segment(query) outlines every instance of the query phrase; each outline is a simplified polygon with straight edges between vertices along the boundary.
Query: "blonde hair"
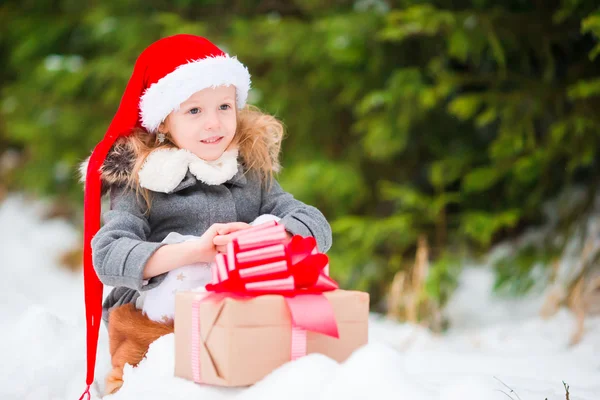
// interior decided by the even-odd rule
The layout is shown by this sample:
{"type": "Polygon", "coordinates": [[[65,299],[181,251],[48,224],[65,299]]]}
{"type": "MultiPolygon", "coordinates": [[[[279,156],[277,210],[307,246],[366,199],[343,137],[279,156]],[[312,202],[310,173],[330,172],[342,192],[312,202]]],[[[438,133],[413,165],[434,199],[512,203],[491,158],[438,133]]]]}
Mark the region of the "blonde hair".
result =
{"type": "MultiPolygon", "coordinates": [[[[270,186],[274,174],[280,171],[279,155],[284,132],[284,125],[274,116],[264,113],[255,106],[249,105],[237,111],[237,125],[235,135],[229,147],[237,146],[239,151],[241,162],[247,173],[256,173],[263,185],[270,186]]],[[[140,186],[138,174],[149,154],[154,150],[161,149],[178,148],[170,139],[167,132],[164,144],[158,141],[157,135],[151,134],[140,128],[135,128],[126,139],[134,154],[135,161],[128,179],[127,185],[143,198],[149,212],[151,205],[151,196],[150,191],[140,186]]]]}

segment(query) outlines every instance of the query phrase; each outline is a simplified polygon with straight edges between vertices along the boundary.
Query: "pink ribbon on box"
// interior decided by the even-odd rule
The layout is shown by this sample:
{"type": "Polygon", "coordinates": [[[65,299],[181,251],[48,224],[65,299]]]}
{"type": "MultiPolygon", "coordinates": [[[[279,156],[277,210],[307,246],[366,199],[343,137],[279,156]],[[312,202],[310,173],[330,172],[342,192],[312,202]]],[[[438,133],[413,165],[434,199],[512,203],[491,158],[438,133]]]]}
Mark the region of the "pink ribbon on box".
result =
{"type": "Polygon", "coordinates": [[[199,383],[201,382],[200,365],[200,318],[199,313],[200,301],[194,301],[192,304],[192,338],[191,349],[192,353],[191,355],[192,373],[194,381],[199,383]]]}
{"type": "Polygon", "coordinates": [[[199,303],[210,299],[222,300],[225,296],[245,300],[268,294],[278,294],[284,296],[291,316],[292,326],[290,357],[294,360],[305,355],[307,350],[307,330],[338,338],[339,334],[333,308],[322,292],[338,289],[338,284],[328,276],[329,263],[327,255],[318,252],[315,238],[296,235],[286,244],[287,236],[284,226],[274,221],[270,221],[255,227],[236,232],[232,241],[228,246],[226,254],[218,254],[213,265],[212,283],[206,286],[207,294],[193,303],[192,316],[192,341],[197,345],[193,348],[192,369],[195,382],[201,382],[199,351],[197,344],[201,341],[200,332],[199,303]]]}

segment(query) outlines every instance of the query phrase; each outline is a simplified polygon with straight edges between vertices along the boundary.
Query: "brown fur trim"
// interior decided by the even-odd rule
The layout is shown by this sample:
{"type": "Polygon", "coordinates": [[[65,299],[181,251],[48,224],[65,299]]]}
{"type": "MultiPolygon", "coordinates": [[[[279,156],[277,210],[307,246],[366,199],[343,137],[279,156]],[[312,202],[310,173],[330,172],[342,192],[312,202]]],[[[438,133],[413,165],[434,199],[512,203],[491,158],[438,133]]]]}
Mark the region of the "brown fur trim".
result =
{"type": "Polygon", "coordinates": [[[126,138],[120,138],[113,146],[106,158],[101,169],[102,181],[109,185],[124,185],[128,180],[135,163],[135,153],[130,145],[130,141],[126,138]]]}
{"type": "MultiPolygon", "coordinates": [[[[113,145],[100,169],[102,184],[102,193],[105,193],[108,187],[115,185],[121,186],[127,184],[129,178],[135,162],[135,155],[130,140],[126,137],[120,137],[113,145]]],[[[86,177],[89,159],[89,157],[79,165],[80,182],[84,183],[86,177]]]]}

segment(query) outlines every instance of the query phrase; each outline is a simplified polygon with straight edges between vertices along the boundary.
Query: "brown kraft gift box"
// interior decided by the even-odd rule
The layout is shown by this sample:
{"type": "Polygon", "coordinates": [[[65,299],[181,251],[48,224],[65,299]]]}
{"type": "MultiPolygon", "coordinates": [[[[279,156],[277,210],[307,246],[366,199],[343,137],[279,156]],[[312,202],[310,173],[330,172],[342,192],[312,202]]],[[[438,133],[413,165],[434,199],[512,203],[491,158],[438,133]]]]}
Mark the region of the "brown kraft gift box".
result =
{"type": "MultiPolygon", "coordinates": [[[[211,300],[200,302],[199,313],[201,339],[199,359],[202,383],[223,386],[246,386],[255,383],[277,368],[290,360],[292,330],[290,313],[283,296],[278,295],[265,295],[246,300],[227,298],[220,301],[211,300]]],[[[339,339],[322,334],[308,331],[306,335],[307,354],[314,353],[321,353],[339,362],[345,361],[353,351],[367,343],[368,332],[369,296],[366,292],[336,290],[323,293],[332,306],[339,332],[339,339]]],[[[193,380],[192,367],[192,304],[195,299],[203,297],[205,293],[188,291],[176,293],[175,316],[175,376],[193,380]]]]}

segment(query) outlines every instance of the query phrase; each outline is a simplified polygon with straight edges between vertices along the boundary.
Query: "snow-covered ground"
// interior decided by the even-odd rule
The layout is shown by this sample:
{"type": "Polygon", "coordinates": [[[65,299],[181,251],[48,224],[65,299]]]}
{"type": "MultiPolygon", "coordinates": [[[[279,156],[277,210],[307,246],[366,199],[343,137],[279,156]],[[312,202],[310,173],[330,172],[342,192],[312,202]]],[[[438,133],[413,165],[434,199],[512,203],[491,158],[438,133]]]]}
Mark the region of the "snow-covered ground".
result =
{"type": "MultiPolygon", "coordinates": [[[[125,383],[120,392],[104,399],[237,399],[362,399],[385,398],[419,400],[474,400],[491,399],[552,400],[565,399],[564,381],[570,384],[570,400],[598,400],[600,394],[600,319],[587,319],[584,340],[574,348],[567,345],[574,325],[574,317],[565,309],[547,321],[539,318],[540,297],[521,300],[500,300],[489,294],[492,277],[488,269],[467,267],[461,277],[461,283],[447,310],[455,328],[448,334],[437,336],[418,326],[392,322],[373,314],[370,323],[370,343],[358,351],[345,363],[339,364],[322,355],[311,355],[283,366],[249,389],[231,389],[203,386],[173,377],[173,335],[168,335],[156,341],[139,367],[126,369],[125,383]]],[[[0,399],[78,399],[85,386],[85,327],[82,274],[69,272],[58,266],[58,254],[79,244],[80,237],[73,227],[61,220],[42,221],[43,204],[12,195],[0,205],[0,264],[2,271],[0,282],[0,313],[3,328],[0,332],[0,353],[2,360],[0,374],[0,399]]],[[[97,398],[109,365],[106,330],[102,326],[93,398],[97,398]]]]}

